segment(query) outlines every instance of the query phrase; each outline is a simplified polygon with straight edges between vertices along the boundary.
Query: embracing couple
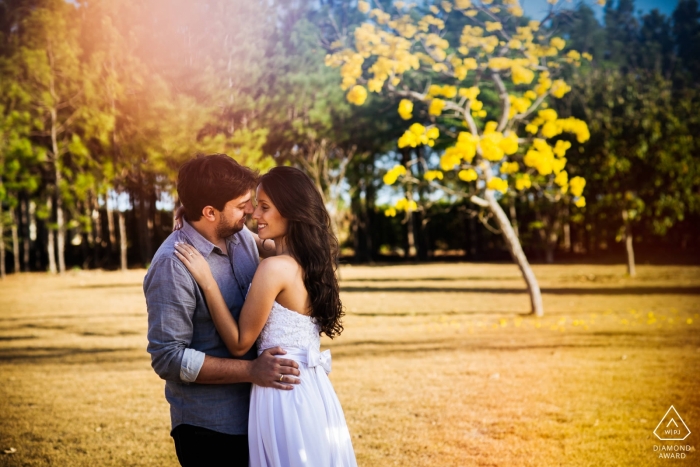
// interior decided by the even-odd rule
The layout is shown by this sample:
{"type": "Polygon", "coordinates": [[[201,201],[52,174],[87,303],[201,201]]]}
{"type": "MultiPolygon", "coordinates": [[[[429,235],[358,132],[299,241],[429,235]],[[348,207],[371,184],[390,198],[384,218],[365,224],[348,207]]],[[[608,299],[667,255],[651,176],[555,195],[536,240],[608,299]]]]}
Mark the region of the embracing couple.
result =
{"type": "Polygon", "coordinates": [[[148,348],[154,370],[165,382],[165,396],[170,405],[172,432],[177,456],[182,466],[357,466],[343,411],[327,375],[331,368],[330,351],[320,352],[320,333],[333,337],[342,332],[341,318],[343,314],[335,271],[338,247],[322,197],[309,177],[297,169],[277,166],[261,177],[228,156],[219,154],[197,157],[185,163],[178,173],[177,192],[185,211],[179,229],[174,231],[158,249],[143,283],[148,311],[148,348]],[[257,235],[248,230],[244,222],[251,213],[259,226],[257,235]]]}

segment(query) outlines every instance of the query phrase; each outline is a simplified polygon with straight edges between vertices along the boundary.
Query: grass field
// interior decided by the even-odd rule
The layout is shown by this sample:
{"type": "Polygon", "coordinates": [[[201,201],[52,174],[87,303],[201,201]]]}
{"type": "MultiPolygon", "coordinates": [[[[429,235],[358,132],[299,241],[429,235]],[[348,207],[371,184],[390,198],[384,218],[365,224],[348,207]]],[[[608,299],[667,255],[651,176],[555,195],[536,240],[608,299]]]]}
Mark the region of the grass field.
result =
{"type": "MultiPolygon", "coordinates": [[[[624,267],[576,265],[534,267],[543,289],[547,317],[538,320],[524,315],[528,309],[527,296],[515,265],[502,264],[430,264],[411,266],[344,267],[341,272],[344,303],[347,308],[344,334],[334,341],[322,341],[334,353],[332,379],[348,420],[360,466],[609,466],[700,465],[697,437],[700,429],[700,267],[639,266],[637,279],[625,278],[624,267]],[[672,404],[693,433],[683,442],[660,442],[652,432],[672,404]],[[660,459],[653,446],[672,445],[692,446],[684,459],[660,459]]],[[[126,272],[73,272],[61,278],[31,273],[9,277],[0,284],[0,465],[17,466],[176,465],[162,383],[152,370],[146,348],[146,315],[141,283],[145,270],[126,272]]]]}

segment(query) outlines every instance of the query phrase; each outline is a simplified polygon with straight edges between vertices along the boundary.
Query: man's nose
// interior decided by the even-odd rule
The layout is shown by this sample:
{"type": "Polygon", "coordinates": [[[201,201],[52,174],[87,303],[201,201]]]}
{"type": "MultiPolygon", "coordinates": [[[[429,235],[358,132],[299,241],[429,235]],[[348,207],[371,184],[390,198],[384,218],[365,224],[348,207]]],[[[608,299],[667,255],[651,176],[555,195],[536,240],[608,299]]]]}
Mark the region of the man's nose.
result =
{"type": "Polygon", "coordinates": [[[245,213],[248,214],[248,215],[253,213],[255,209],[252,203],[253,202],[250,202],[246,204],[246,206],[245,213]]]}

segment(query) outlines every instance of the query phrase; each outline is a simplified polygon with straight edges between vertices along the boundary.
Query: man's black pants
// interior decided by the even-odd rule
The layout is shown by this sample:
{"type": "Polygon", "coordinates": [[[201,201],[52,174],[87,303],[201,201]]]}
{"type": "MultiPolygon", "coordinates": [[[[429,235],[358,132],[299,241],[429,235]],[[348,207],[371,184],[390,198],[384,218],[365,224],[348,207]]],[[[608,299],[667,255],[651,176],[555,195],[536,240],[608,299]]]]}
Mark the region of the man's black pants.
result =
{"type": "Polygon", "coordinates": [[[172,430],[171,435],[174,441],[178,459],[182,467],[198,467],[203,466],[210,467],[248,467],[249,456],[248,449],[248,435],[230,435],[191,425],[183,424],[172,430]]]}

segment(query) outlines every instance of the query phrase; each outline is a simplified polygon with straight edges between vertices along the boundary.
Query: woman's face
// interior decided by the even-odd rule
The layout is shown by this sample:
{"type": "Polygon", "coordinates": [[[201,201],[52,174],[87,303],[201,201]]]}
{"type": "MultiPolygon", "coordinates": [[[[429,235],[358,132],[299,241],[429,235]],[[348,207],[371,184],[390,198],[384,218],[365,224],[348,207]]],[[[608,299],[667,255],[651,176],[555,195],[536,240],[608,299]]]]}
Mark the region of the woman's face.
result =
{"type": "Polygon", "coordinates": [[[287,234],[288,221],[283,218],[275,206],[265,192],[261,184],[256,191],[257,205],[253,214],[253,218],[257,221],[258,229],[258,236],[262,239],[273,239],[282,237],[287,234]]]}

